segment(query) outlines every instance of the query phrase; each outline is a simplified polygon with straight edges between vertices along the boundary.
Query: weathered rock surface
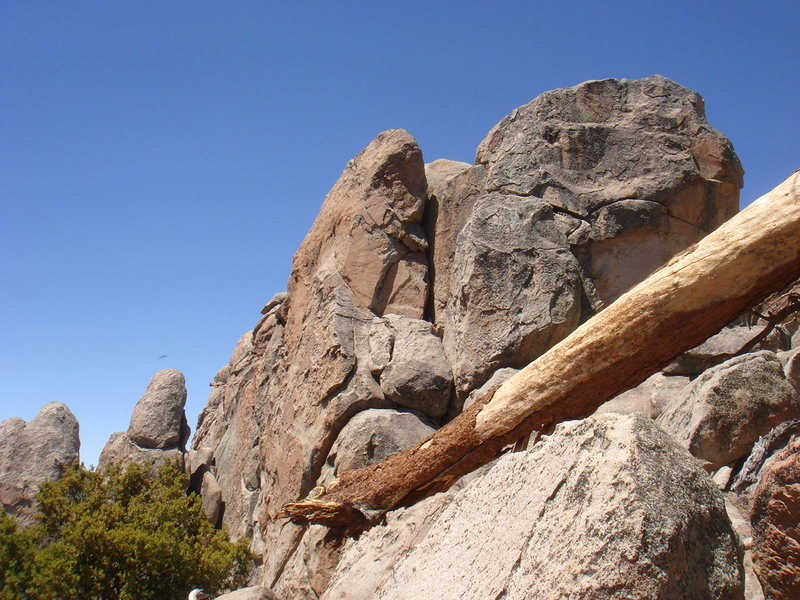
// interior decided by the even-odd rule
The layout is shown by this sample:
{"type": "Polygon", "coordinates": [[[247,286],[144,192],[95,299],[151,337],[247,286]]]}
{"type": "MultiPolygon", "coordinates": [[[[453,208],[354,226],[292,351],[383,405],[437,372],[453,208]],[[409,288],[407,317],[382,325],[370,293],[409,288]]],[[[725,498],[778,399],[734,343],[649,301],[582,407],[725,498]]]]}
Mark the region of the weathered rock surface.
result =
{"type": "Polygon", "coordinates": [[[324,486],[343,472],[360,468],[380,461],[415,444],[435,431],[433,427],[412,413],[386,409],[369,409],[356,414],[340,432],[327,457],[325,467],[318,483],[324,486]]]}
{"type": "Polygon", "coordinates": [[[150,381],[144,394],[133,410],[127,434],[133,442],[143,448],[163,449],[184,446],[188,438],[188,430],[185,424],[184,408],[187,395],[184,376],[180,371],[173,369],[164,369],[156,373],[150,381]]]}
{"type": "Polygon", "coordinates": [[[661,372],[658,372],[634,388],[616,396],[598,408],[595,414],[601,414],[611,412],[623,414],[638,413],[653,419],[660,417],[667,405],[691,382],[688,377],[672,375],[668,376],[661,372]]]}
{"type": "Polygon", "coordinates": [[[559,426],[554,434],[527,452],[508,454],[458,493],[433,497],[410,509],[390,515],[386,525],[375,527],[347,545],[338,570],[323,600],[438,598],[445,600],[466,598],[543,599],[555,598],[742,598],[742,549],[726,514],[722,497],[694,459],[676,445],[649,420],[641,416],[603,415],[559,426]]]}
{"type": "Polygon", "coordinates": [[[487,373],[504,366],[521,366],[605,303],[609,303],[678,252],[691,245],[736,212],[742,170],[729,142],[707,124],[700,96],[658,75],[640,80],[601,80],[543,94],[499,122],[479,146],[474,167],[438,161],[428,166],[430,202],[427,224],[432,256],[432,319],[443,336],[449,361],[453,367],[459,401],[487,379],[487,373]],[[522,208],[536,202],[536,237],[547,239],[550,253],[532,251],[542,247],[533,240],[525,217],[510,209],[516,203],[522,208]],[[539,304],[516,315],[516,305],[531,306],[513,293],[527,291],[539,304]],[[504,231],[519,244],[510,248],[502,245],[504,231]],[[553,310],[542,312],[550,295],[554,298],[553,310]],[[519,286],[530,276],[530,288],[519,286]],[[484,342],[470,344],[471,336],[484,342]]]}
{"type": "MultiPolygon", "coordinates": [[[[317,484],[326,486],[342,472],[375,463],[418,442],[433,432],[434,428],[412,413],[381,409],[370,409],[359,413],[344,427],[332,447],[317,484]]],[[[330,531],[324,526],[312,525],[305,532],[295,552],[285,567],[277,590],[289,598],[314,600],[325,591],[339,560],[342,542],[339,532],[330,531]]]]}
{"type": "Polygon", "coordinates": [[[800,598],[800,437],[796,437],[788,445],[769,460],[762,469],[760,479],[753,494],[753,506],[751,516],[754,535],[754,546],[753,555],[755,570],[762,584],[766,597],[770,600],[787,600],[800,598]]]}
{"type": "Polygon", "coordinates": [[[381,369],[373,368],[372,372],[378,376],[381,388],[387,397],[399,405],[416,410],[431,417],[441,417],[446,411],[450,400],[453,382],[452,370],[445,356],[441,340],[433,334],[432,325],[427,321],[389,314],[373,323],[370,333],[371,350],[374,346],[373,340],[380,339],[379,348],[387,348],[389,352],[377,350],[378,357],[373,357],[373,365],[386,363],[381,369]],[[388,330],[384,335],[375,331],[384,326],[388,330]]]}
{"type": "MultiPolygon", "coordinates": [[[[741,349],[763,331],[764,327],[733,326],[725,328],[701,344],[678,357],[663,370],[667,374],[692,376],[697,375],[714,366],[732,358],[738,354],[741,349]]],[[[781,335],[771,335],[752,350],[766,350],[779,351],[788,349],[788,340],[783,340],[781,335]]]]}
{"type": "Polygon", "coordinates": [[[182,466],[190,431],[186,419],[184,409],[187,394],[184,375],[176,369],[165,369],[157,372],[150,381],[145,392],[133,409],[128,431],[113,433],[101,452],[98,462],[98,469],[104,469],[114,465],[124,468],[132,463],[148,464],[155,468],[169,461],[178,461],[182,466]]]}
{"type": "Polygon", "coordinates": [[[478,198],[472,216],[464,226],[458,239],[451,275],[450,298],[446,309],[444,346],[453,368],[457,391],[462,398],[486,381],[496,369],[507,366],[522,367],[571,332],[581,321],[581,291],[578,261],[569,250],[567,239],[556,224],[550,204],[540,199],[525,199],[495,194],[478,198]]]}
{"type": "Polygon", "coordinates": [[[66,467],[79,461],[79,423],[64,403],[54,402],[45,405],[33,419],[26,424],[22,418],[14,417],[0,422],[0,504],[10,514],[15,516],[20,524],[24,526],[31,523],[35,512],[34,496],[42,482],[57,478],[66,467]]]}
{"type": "MultiPolygon", "coordinates": [[[[309,597],[323,593],[335,551],[321,534],[274,518],[282,505],[306,496],[344,452],[333,444],[356,414],[374,409],[409,408],[428,416],[435,427],[458,413],[466,397],[503,368],[522,366],[563,337],[600,306],[735,212],[742,171],[728,141],[706,124],[700,97],[658,75],[640,81],[606,80],[548,92],[503,120],[480,145],[475,166],[442,159],[423,166],[422,153],[409,133],[399,130],[384,132],[347,165],[294,258],[288,290],[266,303],[256,327],[241,338],[230,361],[215,377],[209,401],[199,420],[193,448],[203,452],[202,467],[215,477],[221,496],[222,522],[235,537],[250,535],[265,561],[260,581],[278,592],[309,597]]],[[[387,453],[395,442],[380,434],[372,454],[387,453]]]]}
{"type": "Polygon", "coordinates": [[[782,421],[800,417],[800,399],[785,378],[782,365],[776,354],[767,350],[736,357],[703,373],[677,397],[670,403],[656,422],[679,443],[694,455],[707,463],[710,471],[746,456],[757,439],[782,421]]]}
{"type": "Polygon", "coordinates": [[[240,353],[216,376],[208,408],[202,413],[193,446],[212,448],[211,464],[225,503],[223,523],[236,536],[251,535],[266,548],[262,582],[279,590],[286,563],[299,546],[303,529],[273,518],[283,504],[303,496],[315,485],[335,438],[356,413],[372,408],[392,408],[402,402],[436,415],[449,400],[450,374],[440,377],[443,352],[428,362],[428,383],[409,381],[405,374],[416,356],[403,356],[403,348],[419,349],[441,344],[435,336],[420,330],[427,300],[428,277],[427,244],[421,223],[426,197],[426,182],[421,152],[412,137],[401,129],[382,133],[349,164],[327,197],[313,226],[296,254],[286,295],[269,302],[251,336],[240,342],[240,353]],[[372,323],[377,319],[391,327],[383,362],[378,365],[372,323]]]}
{"type": "Polygon", "coordinates": [[[478,400],[483,396],[489,393],[493,393],[508,379],[519,371],[518,369],[507,367],[496,370],[491,376],[481,387],[477,388],[471,392],[464,402],[463,409],[465,410],[471,406],[474,402],[478,400]]]}
{"type": "Polygon", "coordinates": [[[133,463],[145,465],[150,465],[152,469],[157,469],[168,462],[175,461],[179,464],[183,464],[184,453],[177,448],[162,449],[144,448],[134,443],[126,432],[116,432],[110,436],[100,455],[98,462],[98,469],[102,470],[112,466],[117,466],[123,469],[133,463]]]}

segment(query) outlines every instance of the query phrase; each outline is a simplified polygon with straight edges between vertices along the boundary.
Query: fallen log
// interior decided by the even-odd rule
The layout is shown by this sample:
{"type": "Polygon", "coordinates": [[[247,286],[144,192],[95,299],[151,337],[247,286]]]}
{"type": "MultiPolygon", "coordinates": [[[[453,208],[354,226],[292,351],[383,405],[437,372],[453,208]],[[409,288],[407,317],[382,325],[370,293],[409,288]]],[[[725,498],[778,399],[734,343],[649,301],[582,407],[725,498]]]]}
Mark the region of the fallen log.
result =
{"type": "Polygon", "coordinates": [[[380,519],[386,511],[448,488],[458,477],[494,459],[504,447],[536,431],[546,431],[565,420],[587,417],[609,398],[640,383],[679,354],[699,344],[744,311],[800,276],[800,170],[693,246],[685,250],[503,384],[422,442],[377,464],[346,473],[325,488],[316,488],[306,499],[284,506],[278,516],[300,523],[317,523],[333,527],[363,528],[380,519]]]}

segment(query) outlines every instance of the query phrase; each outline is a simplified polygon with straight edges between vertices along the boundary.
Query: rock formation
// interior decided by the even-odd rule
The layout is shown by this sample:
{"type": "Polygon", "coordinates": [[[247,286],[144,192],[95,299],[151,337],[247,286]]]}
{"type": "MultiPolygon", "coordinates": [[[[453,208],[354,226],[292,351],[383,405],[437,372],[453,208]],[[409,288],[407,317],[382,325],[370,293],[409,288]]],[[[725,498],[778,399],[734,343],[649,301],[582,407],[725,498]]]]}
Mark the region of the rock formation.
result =
{"type": "MultiPolygon", "coordinates": [[[[101,456],[100,467],[181,459],[209,519],[236,538],[248,536],[262,561],[249,587],[224,597],[294,600],[392,598],[746,598],[752,600],[795,598],[800,567],[798,464],[800,399],[800,282],[772,296],[638,385],[603,404],[591,418],[564,423],[528,447],[513,438],[501,457],[460,479],[448,490],[387,514],[384,522],[362,533],[295,524],[277,514],[286,503],[325,496],[343,473],[374,464],[409,447],[420,453],[438,442],[425,438],[488,395],[594,315],[677,253],[694,244],[736,213],[743,171],[729,141],[706,122],[701,96],[661,76],[637,80],[600,80],[548,92],[501,120],[478,146],[475,165],[442,159],[425,164],[416,142],[405,130],[384,131],[347,164],[294,258],[288,288],[268,301],[253,329],[241,336],[227,364],[216,374],[189,451],[183,375],[175,370],[158,371],[134,409],[128,431],[112,435],[101,456]]],[[[33,514],[32,496],[40,482],[78,458],[77,423],[64,405],[50,404],[30,424],[15,418],[0,423],[0,503],[23,520],[33,514]]]]}
{"type": "Polygon", "coordinates": [[[61,474],[64,468],[79,461],[80,440],[78,422],[67,406],[58,402],[46,404],[35,417],[27,423],[20,418],[14,417],[0,422],[0,504],[9,514],[14,515],[22,526],[31,524],[36,509],[34,496],[43,481],[55,479],[61,474]]]}
{"type": "Polygon", "coordinates": [[[114,433],[104,447],[99,457],[98,468],[103,469],[113,465],[124,467],[133,462],[146,463],[157,466],[171,460],[179,460],[183,465],[183,456],[186,451],[185,446],[190,434],[184,411],[187,393],[183,373],[174,369],[164,369],[156,373],[150,381],[144,394],[134,407],[128,431],[114,433]]]}
{"type": "MultiPolygon", "coordinates": [[[[311,598],[322,593],[335,564],[321,564],[336,554],[318,534],[274,517],[283,504],[297,500],[328,480],[350,438],[362,411],[414,411],[427,417],[435,428],[459,412],[467,397],[500,370],[522,367],[672,255],[695,242],[736,212],[742,170],[729,142],[706,123],[700,96],[660,76],[637,80],[602,80],[547,93],[502,120],[479,146],[475,166],[441,159],[424,166],[420,149],[409,134],[399,129],[382,133],[349,163],[323,203],[320,213],[294,259],[288,290],[267,303],[255,328],[241,338],[229,363],[215,376],[209,401],[200,417],[193,447],[224,506],[222,522],[236,538],[247,534],[265,558],[259,582],[288,597],[311,598]]],[[[412,439],[363,436],[383,440],[394,450],[412,439]]],[[[366,454],[380,454],[374,445],[366,454]]]]}
{"type": "Polygon", "coordinates": [[[742,551],[725,512],[723,498],[695,460],[645,417],[610,415],[559,425],[554,434],[527,452],[504,454],[491,468],[461,489],[437,496],[392,517],[385,526],[377,526],[346,546],[338,571],[323,599],[329,600],[502,598],[506,599],[615,598],[738,598],[742,592],[742,551]]]}

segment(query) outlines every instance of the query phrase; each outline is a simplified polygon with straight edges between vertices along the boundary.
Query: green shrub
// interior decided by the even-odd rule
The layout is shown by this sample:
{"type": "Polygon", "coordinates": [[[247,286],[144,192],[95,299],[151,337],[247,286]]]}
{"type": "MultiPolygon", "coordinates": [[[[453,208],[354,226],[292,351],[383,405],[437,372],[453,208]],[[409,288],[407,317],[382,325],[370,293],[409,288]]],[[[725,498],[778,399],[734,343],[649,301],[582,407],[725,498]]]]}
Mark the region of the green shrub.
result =
{"type": "Polygon", "coordinates": [[[253,560],[246,539],[231,544],[223,531],[217,530],[205,518],[198,495],[185,493],[189,478],[174,464],[162,466],[154,476],[147,468],[134,464],[124,470],[113,468],[100,473],[77,466],[69,468],[59,480],[42,484],[37,497],[41,512],[37,524],[28,530],[18,533],[6,517],[0,524],[0,576],[13,583],[0,586],[0,600],[30,599],[35,600],[185,600],[191,588],[200,587],[212,593],[244,584],[253,560]]]}

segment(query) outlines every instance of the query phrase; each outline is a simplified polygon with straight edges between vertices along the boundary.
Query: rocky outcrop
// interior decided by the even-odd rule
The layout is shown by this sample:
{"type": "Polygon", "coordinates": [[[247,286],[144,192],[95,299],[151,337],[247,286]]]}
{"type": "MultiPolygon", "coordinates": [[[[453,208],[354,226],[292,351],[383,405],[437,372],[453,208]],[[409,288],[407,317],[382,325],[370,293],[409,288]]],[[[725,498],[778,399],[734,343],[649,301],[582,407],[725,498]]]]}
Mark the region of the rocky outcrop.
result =
{"type": "Polygon", "coordinates": [[[384,131],[348,165],[324,201],[319,214],[295,256],[287,291],[268,301],[256,326],[241,338],[229,362],[214,378],[208,404],[200,416],[193,446],[201,457],[195,479],[221,500],[209,503],[234,537],[250,536],[265,560],[259,581],[277,591],[307,598],[323,593],[338,554],[325,535],[274,518],[283,504],[300,499],[331,475],[347,455],[353,461],[384,454],[407,442],[390,436],[379,419],[357,427],[362,412],[415,411],[431,421],[424,426],[438,427],[459,412],[464,401],[497,374],[526,364],[572,331],[595,310],[735,212],[742,171],[728,141],[706,123],[699,95],[656,75],[640,81],[604,80],[546,93],[500,122],[479,146],[476,165],[441,160],[424,165],[419,147],[407,131],[384,131]]]}
{"type": "Polygon", "coordinates": [[[183,464],[183,456],[186,450],[185,446],[190,434],[184,411],[187,395],[184,376],[180,371],[173,369],[165,369],[157,372],[150,381],[145,392],[133,409],[128,431],[114,433],[104,447],[99,457],[98,468],[103,469],[115,465],[123,468],[134,462],[150,465],[156,467],[170,460],[176,460],[183,464]]]}
{"type": "Polygon", "coordinates": [[[706,462],[710,471],[748,455],[755,441],[784,420],[800,418],[800,399],[785,377],[782,363],[772,351],[762,351],[739,356],[706,371],[670,403],[656,422],[694,455],[706,462]]]}
{"type": "Polygon", "coordinates": [[[492,468],[457,492],[446,494],[389,517],[386,525],[376,527],[348,544],[338,570],[323,598],[331,600],[433,598],[535,598],[539,600],[562,598],[742,598],[742,549],[726,514],[722,497],[697,462],[643,416],[604,415],[559,426],[554,434],[527,452],[505,454],[492,468]]]}
{"type": "Polygon", "coordinates": [[[79,462],[79,423],[64,403],[54,402],[45,405],[33,419],[27,423],[22,418],[14,417],[0,422],[0,504],[10,514],[16,517],[19,523],[24,526],[31,523],[36,510],[34,496],[42,482],[57,478],[67,466],[79,462]]]}
{"type": "Polygon", "coordinates": [[[788,600],[800,597],[800,437],[795,437],[788,445],[765,464],[753,495],[753,507],[751,517],[754,534],[754,567],[769,600],[788,600]]]}
{"type": "Polygon", "coordinates": [[[664,78],[655,76],[639,80],[600,80],[543,94],[499,122],[480,144],[475,166],[436,162],[427,169],[433,175],[429,226],[433,268],[432,319],[444,333],[446,353],[453,368],[460,400],[498,367],[524,365],[566,334],[601,305],[606,304],[737,212],[742,170],[729,142],[706,123],[701,96],[664,78]],[[509,209],[509,205],[523,207],[534,202],[538,232],[527,233],[524,216],[509,209]],[[491,243],[492,236],[507,231],[521,244],[516,250],[491,243]],[[532,324],[527,306],[534,297],[539,304],[532,324]],[[485,344],[465,344],[461,330],[485,344]],[[534,235],[540,240],[523,249],[525,235],[534,235]],[[490,369],[481,367],[486,359],[494,360],[490,369]],[[514,294],[527,289],[525,301],[514,294]],[[469,371],[476,364],[482,375],[469,371]],[[465,264],[464,252],[474,255],[465,264]],[[480,231],[472,233],[477,219],[480,231]]]}

